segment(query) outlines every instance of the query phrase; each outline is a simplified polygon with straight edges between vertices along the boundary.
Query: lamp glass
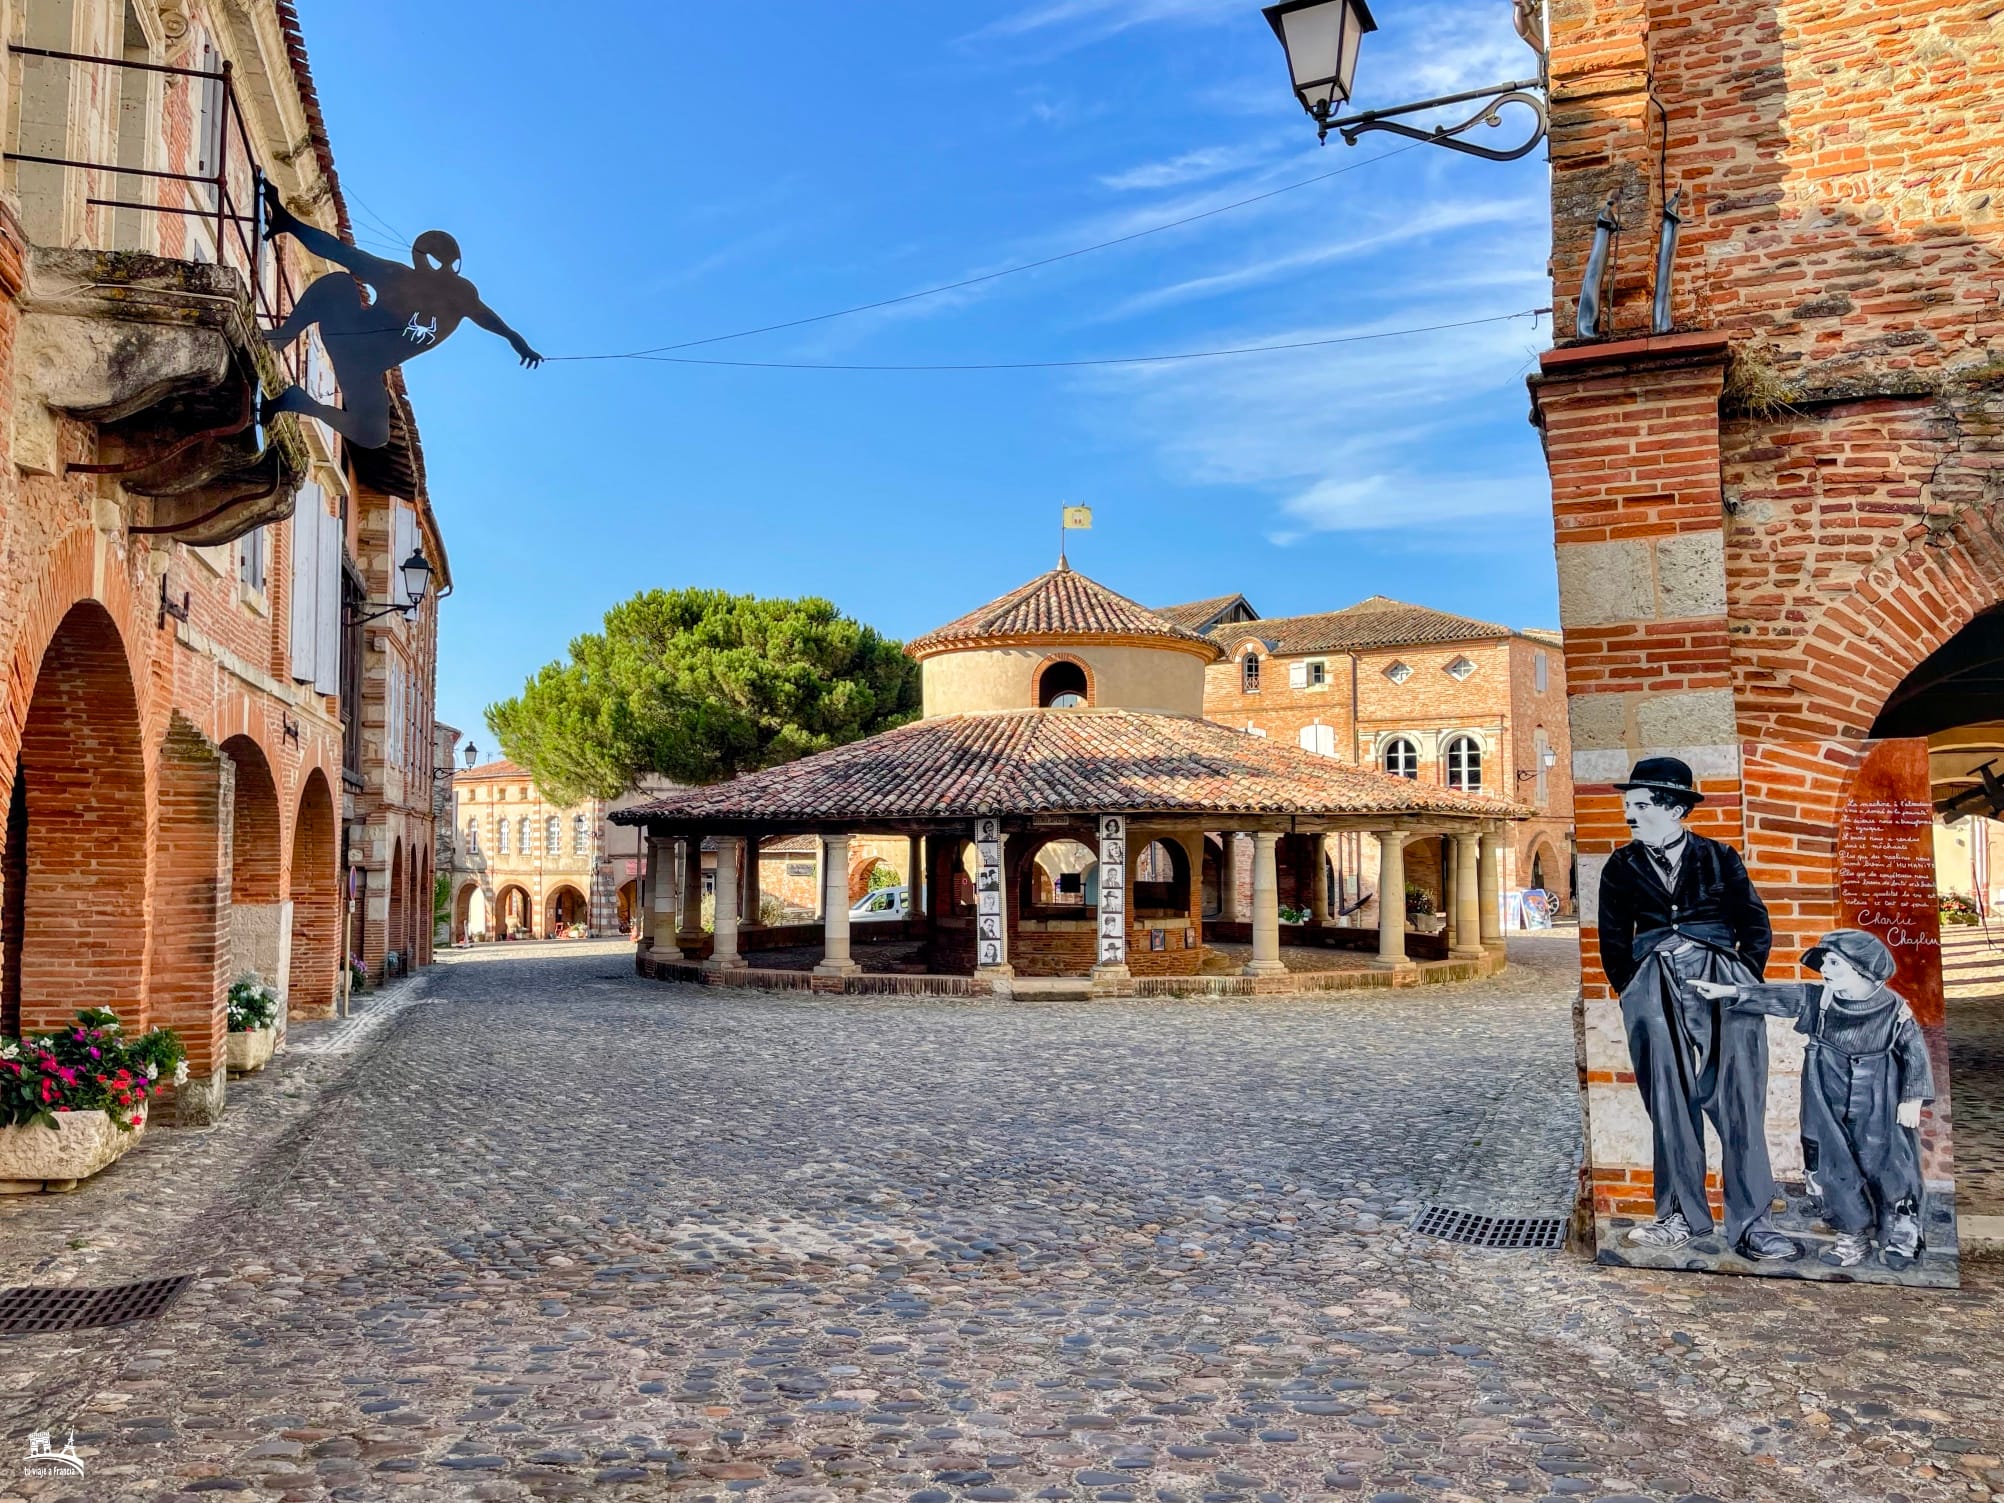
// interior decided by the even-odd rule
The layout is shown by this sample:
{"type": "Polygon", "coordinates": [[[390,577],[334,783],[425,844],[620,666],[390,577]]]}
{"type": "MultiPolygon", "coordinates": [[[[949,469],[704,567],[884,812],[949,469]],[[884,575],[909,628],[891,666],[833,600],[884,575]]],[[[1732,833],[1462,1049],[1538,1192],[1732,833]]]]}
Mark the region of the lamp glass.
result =
{"type": "Polygon", "coordinates": [[[1293,89],[1305,109],[1319,118],[1350,98],[1361,37],[1376,26],[1362,0],[1283,0],[1263,11],[1287,54],[1293,89]]]}
{"type": "Polygon", "coordinates": [[[424,598],[433,571],[419,550],[415,550],[400,566],[401,579],[410,610],[414,611],[424,598]]]}
{"type": "Polygon", "coordinates": [[[476,745],[469,741],[464,748],[464,765],[469,770],[476,765],[478,753],[476,745]]]}

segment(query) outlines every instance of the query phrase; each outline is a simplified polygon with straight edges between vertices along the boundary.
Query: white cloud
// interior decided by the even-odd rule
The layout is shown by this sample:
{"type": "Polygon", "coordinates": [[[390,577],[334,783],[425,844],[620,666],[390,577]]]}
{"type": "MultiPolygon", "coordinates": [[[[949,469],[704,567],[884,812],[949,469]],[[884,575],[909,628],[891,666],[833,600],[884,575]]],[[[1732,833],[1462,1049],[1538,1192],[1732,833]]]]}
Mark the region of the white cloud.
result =
{"type": "Polygon", "coordinates": [[[1073,31],[1077,41],[1096,40],[1138,26],[1169,22],[1218,22],[1245,15],[1244,0],[1047,0],[976,30],[972,38],[1010,37],[1057,30],[1073,31]]]}
{"type": "Polygon", "coordinates": [[[1221,145],[1199,148],[1162,161],[1143,164],[1099,177],[1098,182],[1114,191],[1159,190],[1246,170],[1266,162],[1269,167],[1274,153],[1270,146],[1247,143],[1233,146],[1221,145]]]}

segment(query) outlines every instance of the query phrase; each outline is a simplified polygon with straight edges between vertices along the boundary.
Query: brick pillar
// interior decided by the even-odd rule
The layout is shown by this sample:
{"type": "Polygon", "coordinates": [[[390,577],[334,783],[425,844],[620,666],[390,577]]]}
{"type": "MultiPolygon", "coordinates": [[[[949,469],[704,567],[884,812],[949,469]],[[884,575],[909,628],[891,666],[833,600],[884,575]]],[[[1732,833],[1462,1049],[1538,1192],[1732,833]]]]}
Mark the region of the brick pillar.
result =
{"type": "MultiPolygon", "coordinates": [[[[1597,923],[1599,878],[1608,855],[1629,840],[1615,787],[1640,756],[1671,755],[1691,765],[1705,798],[1690,821],[1697,831],[1743,849],[1742,772],[1728,633],[1718,409],[1728,349],[1724,335],[1697,332],[1548,351],[1532,390],[1552,481],[1576,812],[1583,987],[1576,1017],[1586,1090],[1588,1180],[1601,1186],[1648,1180],[1652,1154],[1649,1122],[1635,1086],[1620,1011],[1601,964],[1597,923]]],[[[1603,1214],[1614,1213],[1613,1191],[1595,1190],[1603,1214]]],[[[1770,1079],[1770,1100],[1783,1098],[1788,1088],[1776,1075],[1770,1079]]]]}
{"type": "Polygon", "coordinates": [[[150,1022],[175,1029],[188,1053],[188,1080],[177,1092],[177,1118],[183,1125],[207,1125],[221,1118],[226,1096],[226,997],[231,971],[231,858],[235,768],[219,749],[177,713],[172,716],[159,761],[158,816],[150,964],[150,1022]]]}

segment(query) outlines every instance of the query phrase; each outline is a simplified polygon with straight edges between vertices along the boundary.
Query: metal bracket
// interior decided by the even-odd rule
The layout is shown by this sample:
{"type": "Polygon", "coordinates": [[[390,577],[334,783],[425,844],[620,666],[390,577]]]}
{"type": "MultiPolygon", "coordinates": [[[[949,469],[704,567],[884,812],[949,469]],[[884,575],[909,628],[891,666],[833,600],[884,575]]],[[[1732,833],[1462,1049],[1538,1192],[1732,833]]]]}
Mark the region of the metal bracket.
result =
{"type": "Polygon", "coordinates": [[[283,709],[281,713],[282,733],[282,740],[289,741],[296,747],[300,746],[301,729],[298,723],[292,720],[283,709]]]}
{"type": "Polygon", "coordinates": [[[1452,94],[1384,110],[1373,110],[1333,120],[1317,117],[1321,140],[1334,130],[1351,146],[1360,135],[1372,131],[1387,131],[1418,141],[1494,161],[1511,161],[1527,155],[1546,137],[1549,116],[1539,80],[1523,80],[1452,94]],[[1513,104],[1527,107],[1534,116],[1534,130],[1524,142],[1508,149],[1496,149],[1456,139],[1480,124],[1500,126],[1502,109],[1513,104]],[[1481,109],[1460,123],[1424,129],[1398,123],[1397,117],[1481,99],[1481,109]]]}
{"type": "Polygon", "coordinates": [[[181,601],[177,604],[170,597],[165,573],[160,577],[160,596],[156,630],[163,628],[170,617],[178,622],[187,623],[190,617],[191,592],[183,590],[181,601]]]}

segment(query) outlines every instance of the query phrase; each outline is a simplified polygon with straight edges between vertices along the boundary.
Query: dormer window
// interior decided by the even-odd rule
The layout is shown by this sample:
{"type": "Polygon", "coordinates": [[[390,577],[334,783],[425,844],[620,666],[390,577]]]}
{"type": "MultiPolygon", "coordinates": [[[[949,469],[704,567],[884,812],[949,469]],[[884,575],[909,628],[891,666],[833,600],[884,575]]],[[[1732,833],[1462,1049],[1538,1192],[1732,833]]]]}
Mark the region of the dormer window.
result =
{"type": "Polygon", "coordinates": [[[1089,702],[1089,685],[1085,669],[1077,663],[1061,659],[1048,663],[1038,677],[1038,705],[1043,708],[1065,709],[1086,707],[1089,702]]]}
{"type": "Polygon", "coordinates": [[[1261,659],[1255,650],[1246,654],[1242,661],[1242,692],[1253,693],[1260,691],[1261,659]]]}

